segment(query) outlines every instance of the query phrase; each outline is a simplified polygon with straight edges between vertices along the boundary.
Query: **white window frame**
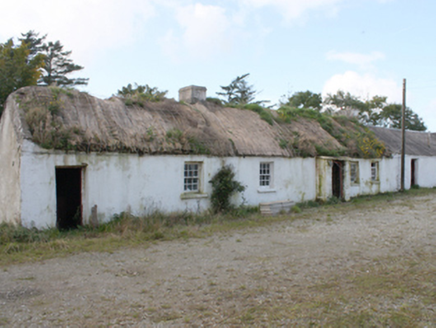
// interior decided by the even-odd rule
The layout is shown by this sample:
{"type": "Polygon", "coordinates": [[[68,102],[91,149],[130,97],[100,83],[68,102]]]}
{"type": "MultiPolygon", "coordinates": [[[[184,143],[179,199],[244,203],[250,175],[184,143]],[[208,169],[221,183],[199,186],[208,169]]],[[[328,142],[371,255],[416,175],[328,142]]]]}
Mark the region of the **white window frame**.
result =
{"type": "Polygon", "coordinates": [[[259,170],[258,181],[259,187],[258,191],[261,192],[274,192],[274,162],[260,162],[259,165],[259,170]]]}
{"type": "Polygon", "coordinates": [[[185,162],[184,165],[183,175],[184,179],[183,186],[184,193],[201,193],[202,187],[202,162],[185,162]]]}
{"type": "Polygon", "coordinates": [[[379,162],[375,161],[371,162],[371,172],[370,170],[371,176],[371,181],[374,182],[379,182],[379,162]]]}
{"type": "Polygon", "coordinates": [[[350,184],[359,184],[360,181],[359,176],[359,162],[357,161],[351,161],[349,162],[350,178],[350,184]],[[353,172],[352,167],[355,166],[354,179],[353,178],[353,172]]]}

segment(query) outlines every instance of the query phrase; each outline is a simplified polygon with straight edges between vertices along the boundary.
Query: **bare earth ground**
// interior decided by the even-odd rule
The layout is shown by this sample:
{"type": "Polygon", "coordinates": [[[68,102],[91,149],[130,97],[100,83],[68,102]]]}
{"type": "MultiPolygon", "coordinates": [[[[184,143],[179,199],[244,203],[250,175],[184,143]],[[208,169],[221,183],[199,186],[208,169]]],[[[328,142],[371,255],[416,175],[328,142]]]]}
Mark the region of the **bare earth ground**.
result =
{"type": "MultiPolygon", "coordinates": [[[[326,312],[314,318],[305,317],[303,307],[309,302],[313,314],[314,299],[326,300],[326,290],[333,296],[327,299],[335,306],[341,306],[340,311],[344,316],[353,312],[376,313],[392,311],[402,306],[416,306],[420,311],[415,326],[436,327],[436,303],[403,292],[398,300],[388,293],[378,295],[376,304],[372,304],[374,297],[361,292],[342,300],[334,298],[335,293],[347,288],[350,277],[360,278],[377,270],[395,270],[395,263],[434,267],[436,263],[436,196],[428,195],[357,208],[350,206],[317,208],[310,210],[303,217],[265,226],[215,234],[207,238],[158,242],[148,247],[125,249],[112,253],[84,253],[64,258],[47,260],[42,262],[8,266],[0,270],[0,325],[29,327],[52,326],[88,327],[103,326],[165,327],[170,326],[194,327],[207,326],[324,326],[323,318],[328,318],[329,312],[325,305],[318,307],[326,312]]],[[[428,288],[434,292],[431,300],[435,300],[435,278],[428,288]]]]}

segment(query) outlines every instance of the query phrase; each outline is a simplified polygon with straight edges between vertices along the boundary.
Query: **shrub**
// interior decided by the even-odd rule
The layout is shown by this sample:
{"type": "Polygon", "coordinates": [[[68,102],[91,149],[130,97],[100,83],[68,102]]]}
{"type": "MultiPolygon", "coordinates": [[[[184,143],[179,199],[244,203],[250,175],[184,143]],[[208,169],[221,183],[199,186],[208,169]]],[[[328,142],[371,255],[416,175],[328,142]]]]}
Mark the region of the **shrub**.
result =
{"type": "Polygon", "coordinates": [[[225,212],[231,209],[230,199],[231,195],[237,192],[241,192],[245,190],[245,187],[238,182],[234,180],[235,174],[229,166],[223,166],[214,176],[209,182],[212,184],[212,190],[211,200],[212,210],[216,213],[221,212],[225,212]]]}
{"type": "Polygon", "coordinates": [[[150,87],[148,84],[144,85],[138,85],[136,82],[134,88],[131,83],[126,86],[128,87],[122,87],[122,89],[118,91],[117,95],[122,98],[127,106],[137,105],[144,108],[146,102],[149,101],[154,102],[158,102],[164,100],[167,93],[167,91],[161,91],[156,87],[150,87]]]}

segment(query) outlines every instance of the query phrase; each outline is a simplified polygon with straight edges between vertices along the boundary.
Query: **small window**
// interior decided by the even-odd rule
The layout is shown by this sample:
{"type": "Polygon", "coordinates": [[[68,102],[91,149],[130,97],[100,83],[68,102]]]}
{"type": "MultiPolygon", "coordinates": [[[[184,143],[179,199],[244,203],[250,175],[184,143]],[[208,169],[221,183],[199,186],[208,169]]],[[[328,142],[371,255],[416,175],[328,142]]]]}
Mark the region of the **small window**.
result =
{"type": "Polygon", "coordinates": [[[379,169],[378,162],[372,162],[371,165],[371,181],[379,181],[379,169]]]}
{"type": "Polygon", "coordinates": [[[200,190],[200,182],[201,163],[185,163],[184,168],[184,191],[187,192],[199,192],[200,190]]]}
{"type": "Polygon", "coordinates": [[[272,187],[272,175],[273,163],[260,163],[260,168],[259,183],[260,187],[272,187]]]}
{"type": "Polygon", "coordinates": [[[359,163],[357,162],[350,162],[350,183],[353,184],[358,184],[359,182],[359,163]]]}

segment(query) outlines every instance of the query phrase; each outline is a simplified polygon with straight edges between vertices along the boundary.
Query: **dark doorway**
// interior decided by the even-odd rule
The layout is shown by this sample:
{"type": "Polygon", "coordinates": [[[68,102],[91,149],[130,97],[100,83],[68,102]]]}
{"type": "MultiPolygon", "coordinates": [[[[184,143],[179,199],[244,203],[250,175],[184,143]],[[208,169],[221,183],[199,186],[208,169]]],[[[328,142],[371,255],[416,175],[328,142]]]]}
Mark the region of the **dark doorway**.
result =
{"type": "Polygon", "coordinates": [[[336,198],[342,199],[343,197],[343,162],[339,161],[332,161],[332,191],[333,197],[338,197],[336,198]]]}
{"type": "Polygon", "coordinates": [[[411,162],[411,186],[413,186],[417,185],[416,172],[416,167],[417,159],[412,159],[411,162]]]}
{"type": "Polygon", "coordinates": [[[82,199],[81,195],[82,183],[82,168],[56,168],[56,186],[57,208],[57,227],[62,230],[76,228],[82,224],[82,199]]]}

